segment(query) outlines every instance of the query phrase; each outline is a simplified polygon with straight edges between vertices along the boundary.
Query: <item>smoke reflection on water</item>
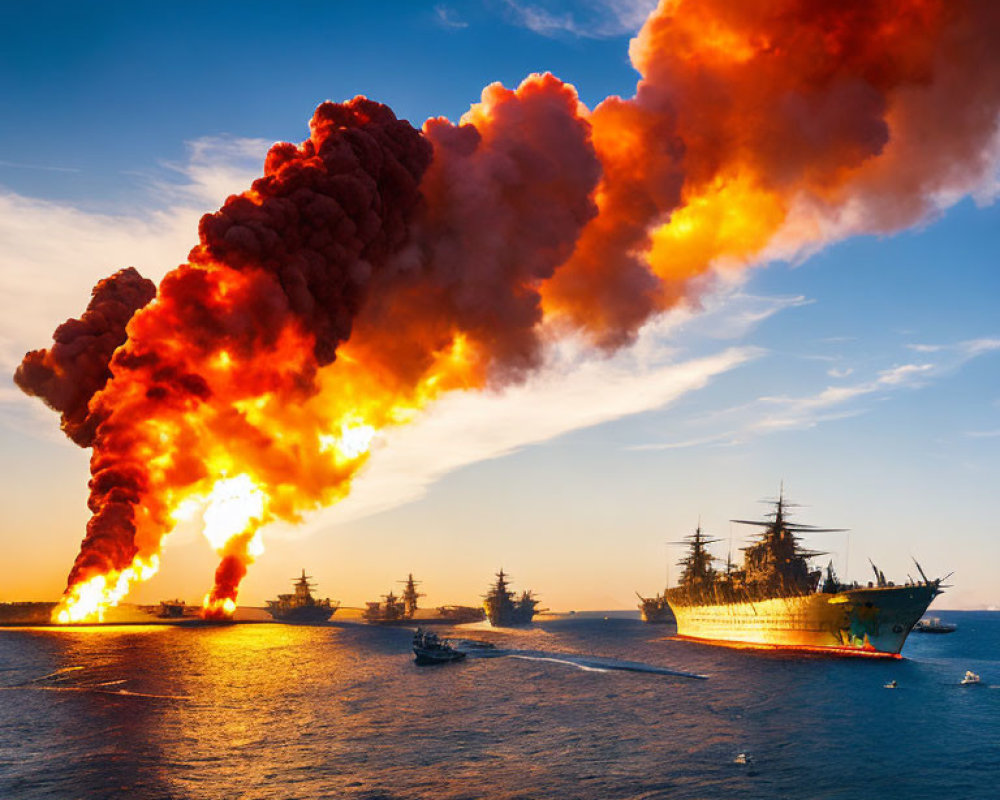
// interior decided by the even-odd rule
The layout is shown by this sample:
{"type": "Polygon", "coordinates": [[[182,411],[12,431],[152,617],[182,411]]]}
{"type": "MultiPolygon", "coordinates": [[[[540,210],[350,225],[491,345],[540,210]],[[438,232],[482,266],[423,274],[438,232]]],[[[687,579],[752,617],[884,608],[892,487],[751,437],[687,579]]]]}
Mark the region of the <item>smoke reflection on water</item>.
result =
{"type": "Polygon", "coordinates": [[[1000,776],[1000,765],[989,745],[1000,737],[1000,693],[963,689],[954,684],[967,667],[993,685],[999,672],[1000,621],[987,616],[977,640],[990,635],[994,646],[966,659],[962,636],[913,638],[905,662],[857,662],[756,654],[659,640],[662,633],[632,620],[579,617],[543,622],[545,651],[527,649],[540,642],[538,632],[476,631],[500,652],[529,658],[479,658],[427,669],[412,664],[408,629],[338,625],[315,627],[260,625],[183,629],[175,627],[0,631],[0,683],[7,687],[43,678],[93,691],[0,691],[0,797],[30,800],[45,798],[367,798],[602,798],[845,797],[920,798],[960,786],[962,798],[985,798],[1000,776]],[[567,664],[594,666],[621,663],[712,675],[708,682],[637,672],[567,669],[567,664]],[[912,765],[903,775],[886,769],[888,760],[912,765]],[[753,769],[733,762],[739,752],[752,755],[753,769]],[[887,679],[898,679],[902,692],[881,690],[887,679]]]}

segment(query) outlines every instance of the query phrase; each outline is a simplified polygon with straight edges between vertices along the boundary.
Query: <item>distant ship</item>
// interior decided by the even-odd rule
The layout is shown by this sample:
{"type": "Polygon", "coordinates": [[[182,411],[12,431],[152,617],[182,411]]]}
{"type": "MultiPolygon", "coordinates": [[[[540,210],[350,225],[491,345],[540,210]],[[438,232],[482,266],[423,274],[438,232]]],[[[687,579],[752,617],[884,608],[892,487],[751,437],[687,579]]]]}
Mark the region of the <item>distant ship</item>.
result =
{"type": "Polygon", "coordinates": [[[947,623],[936,617],[932,617],[919,620],[913,627],[913,631],[919,633],[927,633],[938,634],[951,633],[957,631],[957,626],[953,623],[947,623]]]}
{"type": "Polygon", "coordinates": [[[536,612],[537,601],[533,596],[531,591],[524,591],[519,598],[515,598],[514,593],[508,589],[505,572],[501,569],[497,576],[497,582],[484,597],[484,608],[491,625],[503,627],[529,624],[536,612]]]}
{"type": "Polygon", "coordinates": [[[328,620],[339,607],[339,602],[328,599],[319,600],[312,597],[311,590],[314,586],[310,583],[310,579],[303,570],[301,576],[294,583],[295,591],[291,594],[280,594],[277,600],[269,600],[267,611],[276,620],[284,622],[323,622],[328,620]]]}
{"type": "Polygon", "coordinates": [[[677,621],[678,637],[712,644],[864,656],[897,657],[911,629],[941,590],[942,579],[929,580],[917,563],[922,580],[896,585],[886,580],[884,575],[873,563],[876,581],[865,586],[838,583],[831,561],[825,573],[811,569],[807,559],[824,554],[800,548],[797,534],[839,531],[790,522],[786,515],[788,505],[781,494],[775,502],[775,509],[766,520],[731,520],[765,528],[757,541],[744,549],[744,568],[735,570],[730,562],[724,572],[714,570],[706,545],[719,540],[705,539],[700,527],[685,539],[690,551],[680,563],[683,569],[680,585],[664,592],[677,621]]]}
{"type": "Polygon", "coordinates": [[[53,602],[14,601],[16,602],[0,602],[0,625],[23,625],[48,624],[52,622],[52,614],[58,604],[53,602]]]}
{"type": "Polygon", "coordinates": [[[198,609],[189,608],[184,600],[178,599],[160,601],[160,609],[156,614],[159,618],[168,619],[181,619],[191,617],[196,615],[198,609]]]}
{"type": "Polygon", "coordinates": [[[662,624],[674,622],[674,617],[670,609],[665,592],[662,594],[658,594],[651,598],[646,598],[639,595],[640,603],[638,607],[641,613],[642,621],[649,623],[662,624]]]}
{"type": "Polygon", "coordinates": [[[383,597],[381,602],[377,601],[368,602],[362,616],[369,623],[380,624],[404,622],[411,620],[414,616],[418,608],[418,599],[424,595],[417,592],[416,586],[419,582],[415,581],[411,572],[404,584],[404,588],[401,596],[397,598],[391,591],[383,597]]]}

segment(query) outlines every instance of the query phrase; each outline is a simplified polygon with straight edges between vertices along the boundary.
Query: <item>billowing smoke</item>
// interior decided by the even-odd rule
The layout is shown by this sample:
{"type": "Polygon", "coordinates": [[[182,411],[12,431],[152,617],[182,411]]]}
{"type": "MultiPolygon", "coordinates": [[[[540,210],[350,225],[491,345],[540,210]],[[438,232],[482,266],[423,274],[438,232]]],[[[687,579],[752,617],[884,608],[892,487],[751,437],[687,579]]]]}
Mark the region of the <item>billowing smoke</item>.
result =
{"type": "Polygon", "coordinates": [[[344,497],[378,429],[408,421],[443,391],[515,382],[543,363],[545,342],[567,331],[581,332],[605,350],[629,343],[646,320],[682,302],[696,303],[717,266],[746,267],[768,256],[808,252],[838,237],[861,232],[889,232],[919,221],[979,186],[997,165],[1000,62],[993,51],[1000,32],[1000,6],[987,0],[910,0],[891,3],[812,0],[664,0],[632,43],[631,58],[642,77],[633,98],[610,97],[590,112],[571,86],[550,75],[530,76],[516,91],[490,85],[458,125],[432,118],[419,132],[384,106],[362,98],[317,108],[306,142],[273,146],[261,179],[202,221],[190,260],[165,276],[157,293],[132,270],[100,283],[85,316],[59,327],[53,348],[27,354],[17,383],[63,413],[63,429],[82,446],[92,446],[91,519],[60,610],[62,620],[82,619],[119,600],[132,582],[156,572],[162,538],[186,515],[202,509],[206,535],[222,558],[205,605],[208,615],[230,613],[247,566],[262,550],[259,527],[344,497]]]}
{"type": "Polygon", "coordinates": [[[14,376],[15,381],[27,394],[40,397],[52,408],[61,413],[61,427],[68,437],[83,448],[93,446],[98,420],[89,410],[90,399],[112,378],[109,363],[113,354],[126,340],[126,325],[137,310],[150,302],[156,293],[155,283],[144,278],[130,266],[99,282],[93,289],[91,301],[81,318],[68,320],[57,328],[53,336],[54,344],[50,349],[32,351],[25,355],[14,376]]]}

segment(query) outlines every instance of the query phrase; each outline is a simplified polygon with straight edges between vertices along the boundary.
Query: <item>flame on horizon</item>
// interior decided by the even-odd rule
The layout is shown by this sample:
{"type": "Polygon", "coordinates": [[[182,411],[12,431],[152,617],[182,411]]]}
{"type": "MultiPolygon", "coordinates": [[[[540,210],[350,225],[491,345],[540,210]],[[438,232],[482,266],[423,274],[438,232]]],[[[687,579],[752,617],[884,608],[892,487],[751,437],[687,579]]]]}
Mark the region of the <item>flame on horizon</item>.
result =
{"type": "Polygon", "coordinates": [[[260,528],[275,519],[291,520],[344,497],[383,429],[411,421],[441,393],[514,383],[543,365],[546,341],[579,332],[605,350],[627,345],[650,318],[684,303],[696,304],[718,268],[740,269],[769,256],[808,252],[847,234],[892,232],[919,222],[980,185],[998,162],[1000,4],[970,0],[851,1],[831,4],[822,0],[663,0],[631,44],[630,56],[641,77],[633,98],[610,97],[589,111],[572,86],[549,74],[529,76],[515,91],[493,83],[458,124],[431,118],[420,131],[366,97],[317,107],[306,142],[272,146],[261,179],[200,221],[198,245],[156,288],[130,268],[98,283],[85,315],[58,328],[52,348],[28,353],[15,377],[19,385],[62,413],[63,428],[79,445],[92,448],[89,526],[56,616],[61,623],[96,618],[157,571],[163,540],[183,516],[202,510],[206,537],[222,559],[204,603],[205,616],[231,616],[246,567],[264,551],[260,528]]]}

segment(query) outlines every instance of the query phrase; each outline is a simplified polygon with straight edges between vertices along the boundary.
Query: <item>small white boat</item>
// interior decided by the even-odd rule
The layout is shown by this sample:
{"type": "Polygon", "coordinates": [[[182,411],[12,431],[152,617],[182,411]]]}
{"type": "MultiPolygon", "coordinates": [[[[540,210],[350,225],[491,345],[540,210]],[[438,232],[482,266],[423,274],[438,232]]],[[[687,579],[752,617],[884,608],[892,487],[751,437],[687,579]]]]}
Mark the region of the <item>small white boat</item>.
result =
{"type": "Polygon", "coordinates": [[[894,689],[898,688],[897,681],[894,679],[883,685],[885,689],[894,689]]]}
{"type": "Polygon", "coordinates": [[[941,618],[935,617],[921,619],[915,624],[912,630],[917,633],[932,633],[936,634],[951,633],[957,631],[957,626],[953,623],[942,622],[941,618]]]}
{"type": "Polygon", "coordinates": [[[980,676],[972,671],[966,671],[965,675],[960,682],[960,685],[972,685],[980,683],[980,676]]]}

